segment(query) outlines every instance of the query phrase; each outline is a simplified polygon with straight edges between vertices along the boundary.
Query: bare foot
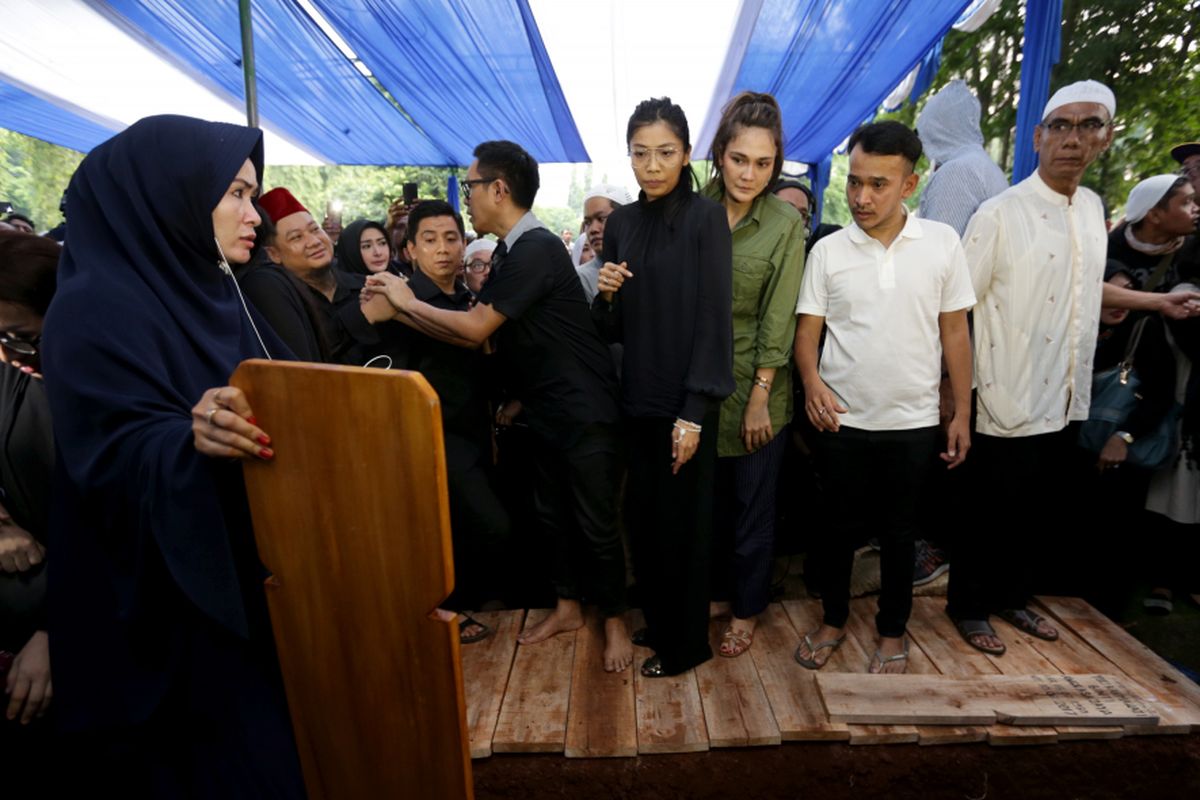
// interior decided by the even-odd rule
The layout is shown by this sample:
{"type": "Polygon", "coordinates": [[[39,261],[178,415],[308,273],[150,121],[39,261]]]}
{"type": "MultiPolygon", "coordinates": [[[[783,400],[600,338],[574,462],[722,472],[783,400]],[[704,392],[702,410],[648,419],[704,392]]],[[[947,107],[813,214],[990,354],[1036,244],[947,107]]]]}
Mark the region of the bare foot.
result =
{"type": "Polygon", "coordinates": [[[872,674],[903,674],[907,668],[907,648],[904,636],[898,637],[880,637],[878,648],[868,668],[872,674]],[[896,656],[905,656],[891,661],[885,660],[896,656]]]}
{"type": "MultiPolygon", "coordinates": [[[[830,646],[818,649],[814,654],[802,638],[796,652],[797,657],[815,662],[819,667],[825,665],[837,646],[830,646]]],[[[815,646],[825,642],[835,642],[843,636],[843,629],[822,624],[819,628],[808,636],[815,646]]]]}
{"type": "Polygon", "coordinates": [[[560,598],[554,611],[542,621],[524,630],[517,638],[519,644],[526,645],[536,644],[562,632],[575,631],[583,625],[583,618],[579,602],[574,600],[560,598]]]}
{"type": "Polygon", "coordinates": [[[633,658],[633,647],[628,629],[622,616],[615,616],[606,619],[604,626],[605,634],[604,667],[607,672],[622,672],[631,665],[633,658]]]}
{"type": "Polygon", "coordinates": [[[721,602],[711,601],[710,604],[709,613],[710,619],[725,616],[731,614],[731,604],[728,602],[721,602]]]}

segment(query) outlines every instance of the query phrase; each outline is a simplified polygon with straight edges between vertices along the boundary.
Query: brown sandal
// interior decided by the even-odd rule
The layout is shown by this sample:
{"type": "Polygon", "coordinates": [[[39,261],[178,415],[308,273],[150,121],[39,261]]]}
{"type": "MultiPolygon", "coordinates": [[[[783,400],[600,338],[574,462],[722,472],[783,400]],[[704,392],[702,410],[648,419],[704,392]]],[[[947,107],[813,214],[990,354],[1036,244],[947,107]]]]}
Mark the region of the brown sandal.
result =
{"type": "Polygon", "coordinates": [[[740,656],[751,647],[753,640],[753,631],[736,631],[730,626],[725,629],[718,652],[723,657],[731,658],[740,656]]]}

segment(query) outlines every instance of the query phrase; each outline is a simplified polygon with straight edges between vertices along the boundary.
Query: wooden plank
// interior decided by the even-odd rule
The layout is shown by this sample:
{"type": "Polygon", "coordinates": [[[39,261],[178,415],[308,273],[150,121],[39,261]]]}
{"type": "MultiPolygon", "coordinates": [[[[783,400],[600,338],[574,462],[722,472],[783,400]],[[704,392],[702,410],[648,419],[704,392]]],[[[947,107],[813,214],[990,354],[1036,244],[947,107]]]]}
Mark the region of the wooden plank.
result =
{"type": "Polygon", "coordinates": [[[1200,687],[1127,632],[1114,624],[1084,601],[1075,598],[1039,597],[1038,602],[1054,617],[1074,631],[1090,645],[1151,693],[1151,699],[1166,707],[1163,713],[1169,722],[1190,725],[1193,731],[1200,730],[1200,687]]]}
{"type": "Polygon", "coordinates": [[[851,735],[845,725],[829,723],[815,683],[815,673],[800,666],[794,659],[794,652],[801,639],[781,605],[774,603],[759,615],[754,642],[749,654],[752,658],[783,741],[848,741],[851,735]]]}
{"type": "MultiPolygon", "coordinates": [[[[909,633],[932,661],[940,673],[952,677],[969,677],[973,675],[996,675],[998,671],[988,657],[965,642],[944,612],[944,598],[914,597],[909,633]]],[[[994,725],[987,728],[988,743],[994,745],[1027,744],[1051,744],[1057,742],[1057,731],[1050,727],[1035,726],[1023,727],[994,725]]]]}
{"type": "MultiPolygon", "coordinates": [[[[1073,630],[1065,624],[1058,624],[1059,640],[1052,642],[1029,638],[1030,644],[1065,674],[1081,674],[1100,673],[1120,668],[1088,644],[1073,630]]],[[[1157,725],[1138,725],[1122,726],[1126,735],[1186,734],[1191,731],[1191,724],[1181,716],[1175,707],[1159,703],[1157,707],[1161,718],[1157,725]]],[[[1129,683],[1141,688],[1144,698],[1152,698],[1155,694],[1135,677],[1125,673],[1129,683]]]]}
{"type": "MultiPolygon", "coordinates": [[[[537,644],[518,647],[493,739],[492,746],[494,752],[560,752],[564,751],[575,641],[573,634],[560,634],[537,644]]],[[[549,609],[529,610],[525,623],[528,628],[548,616],[549,609]]]]}
{"type": "MultiPolygon", "coordinates": [[[[987,732],[985,728],[978,726],[917,725],[918,744],[927,745],[983,742],[987,740],[987,732]]],[[[874,623],[874,617],[877,611],[877,601],[873,598],[859,598],[851,601],[851,614],[847,628],[862,643],[875,641],[877,633],[874,623]]],[[[907,674],[936,675],[940,673],[916,641],[910,636],[910,644],[907,674]]]]}
{"type": "Polygon", "coordinates": [[[568,711],[565,753],[566,757],[608,757],[637,756],[638,749],[633,672],[641,665],[637,662],[624,672],[606,672],[603,667],[604,635],[604,620],[596,614],[589,613],[584,627],[577,632],[568,711]]]}
{"type": "MultiPolygon", "coordinates": [[[[855,724],[847,726],[850,744],[857,745],[916,743],[919,738],[916,729],[910,725],[884,726],[855,724]]],[[[865,673],[868,665],[869,656],[856,637],[847,632],[846,640],[830,657],[819,673],[865,673]]],[[[813,601],[785,601],[783,605],[798,631],[808,632],[820,627],[823,615],[820,603],[813,601]]],[[[797,665],[798,669],[805,669],[797,665]]]]}
{"type": "Polygon", "coordinates": [[[922,723],[926,724],[977,725],[1000,721],[1010,725],[1089,724],[1100,726],[1141,721],[1156,717],[1153,709],[1139,698],[1115,675],[1066,676],[1058,673],[1047,675],[998,675],[952,678],[942,675],[893,675],[884,680],[872,675],[831,673],[819,675],[817,682],[831,720],[850,723],[869,722],[880,724],[922,723]]]}
{"type": "MultiPolygon", "coordinates": [[[[1033,637],[1001,620],[993,624],[1002,640],[1006,643],[1007,651],[1003,656],[987,656],[1001,673],[1007,675],[1052,674],[1060,671],[1057,666],[1032,645],[1033,637]]],[[[1120,739],[1124,732],[1122,726],[1110,726],[1106,727],[1061,725],[1056,727],[1060,741],[1087,739],[1120,739]]],[[[1113,671],[1110,665],[1107,670],[1113,671]]]]}
{"type": "MultiPolygon", "coordinates": [[[[635,647],[633,665],[639,754],[697,752],[708,751],[709,745],[703,709],[693,669],[674,677],[647,678],[641,675],[640,667],[644,660],[654,654],[647,648],[635,647]]],[[[631,629],[636,630],[642,626],[640,611],[634,611],[631,629]]]]}
{"type": "MultiPolygon", "coordinates": [[[[717,655],[695,669],[697,685],[699,690],[710,747],[743,747],[781,744],[781,735],[752,658],[746,653],[736,658],[727,658],[717,655]]],[[[710,643],[716,655],[721,643],[721,636],[729,621],[723,619],[710,621],[710,643]]]]}
{"type": "Polygon", "coordinates": [[[492,756],[492,741],[517,647],[516,637],[520,630],[524,616],[524,610],[478,612],[473,615],[478,621],[491,627],[495,633],[483,641],[461,647],[463,674],[471,759],[492,756]]]}

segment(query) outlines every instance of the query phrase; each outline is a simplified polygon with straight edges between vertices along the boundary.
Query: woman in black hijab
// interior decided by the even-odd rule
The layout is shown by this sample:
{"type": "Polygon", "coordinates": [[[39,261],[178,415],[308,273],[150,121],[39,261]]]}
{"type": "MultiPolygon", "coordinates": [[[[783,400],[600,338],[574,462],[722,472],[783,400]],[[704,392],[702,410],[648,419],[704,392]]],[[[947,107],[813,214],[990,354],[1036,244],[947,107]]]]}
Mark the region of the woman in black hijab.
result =
{"type": "Polygon", "coordinates": [[[239,458],[272,458],[269,436],[257,424],[242,392],[226,385],[237,363],[251,357],[292,357],[267,325],[241,301],[228,263],[248,260],[259,218],[251,203],[262,173],[261,131],[171,115],[144,119],[90,152],[74,175],[66,196],[71,223],[44,332],[43,359],[58,451],[55,502],[50,521],[50,637],[58,718],[66,729],[88,734],[82,749],[91,769],[131,787],[134,796],[299,797],[304,794],[262,590],[265,573],[255,551],[239,458]]]}
{"type": "Polygon", "coordinates": [[[350,273],[368,275],[388,271],[399,274],[391,259],[391,250],[386,229],[380,223],[363,219],[350,223],[342,232],[335,247],[335,252],[338,268],[350,273]]]}

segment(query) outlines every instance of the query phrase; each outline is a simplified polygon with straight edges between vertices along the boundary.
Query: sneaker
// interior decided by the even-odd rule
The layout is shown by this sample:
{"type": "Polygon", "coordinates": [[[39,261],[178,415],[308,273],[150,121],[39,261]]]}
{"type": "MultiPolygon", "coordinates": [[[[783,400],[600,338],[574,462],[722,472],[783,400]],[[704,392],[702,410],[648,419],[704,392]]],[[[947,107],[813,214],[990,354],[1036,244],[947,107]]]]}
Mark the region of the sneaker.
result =
{"type": "Polygon", "coordinates": [[[943,551],[924,540],[917,540],[915,550],[913,586],[920,586],[931,582],[949,570],[950,565],[943,551]]]}

